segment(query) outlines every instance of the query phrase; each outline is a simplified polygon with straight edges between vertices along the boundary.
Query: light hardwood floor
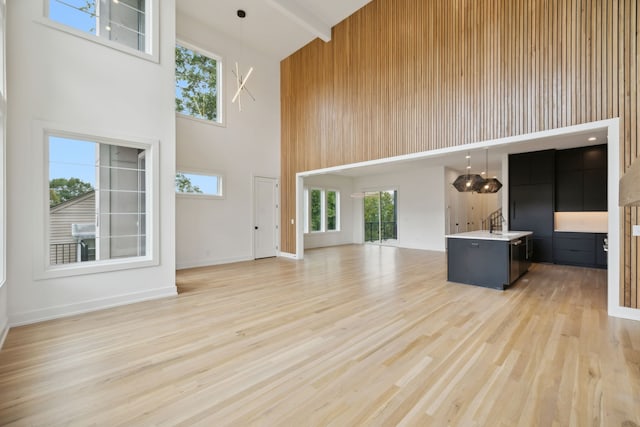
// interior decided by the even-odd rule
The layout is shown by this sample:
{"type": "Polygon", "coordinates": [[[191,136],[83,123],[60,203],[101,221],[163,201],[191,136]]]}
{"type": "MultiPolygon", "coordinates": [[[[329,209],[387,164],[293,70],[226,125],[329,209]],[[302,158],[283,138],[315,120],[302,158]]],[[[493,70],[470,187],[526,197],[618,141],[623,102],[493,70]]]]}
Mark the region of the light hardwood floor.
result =
{"type": "Polygon", "coordinates": [[[504,292],[446,282],[446,259],[443,253],[369,246],[346,246],[306,251],[306,260],[268,259],[178,272],[179,296],[11,329],[0,355],[0,425],[178,425],[353,426],[357,425],[466,426],[640,426],[640,323],[611,318],[606,315],[606,276],[605,271],[536,264],[515,286],[504,292]]]}

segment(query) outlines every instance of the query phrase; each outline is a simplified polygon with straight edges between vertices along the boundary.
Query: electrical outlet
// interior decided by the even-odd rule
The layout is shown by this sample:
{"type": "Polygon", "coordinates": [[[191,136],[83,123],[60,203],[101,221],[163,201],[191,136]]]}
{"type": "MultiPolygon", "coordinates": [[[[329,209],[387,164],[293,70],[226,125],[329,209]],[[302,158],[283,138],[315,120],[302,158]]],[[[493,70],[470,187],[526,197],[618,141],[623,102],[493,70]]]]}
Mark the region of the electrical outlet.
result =
{"type": "Polygon", "coordinates": [[[633,236],[640,236],[640,225],[633,225],[632,228],[632,232],[633,236]]]}

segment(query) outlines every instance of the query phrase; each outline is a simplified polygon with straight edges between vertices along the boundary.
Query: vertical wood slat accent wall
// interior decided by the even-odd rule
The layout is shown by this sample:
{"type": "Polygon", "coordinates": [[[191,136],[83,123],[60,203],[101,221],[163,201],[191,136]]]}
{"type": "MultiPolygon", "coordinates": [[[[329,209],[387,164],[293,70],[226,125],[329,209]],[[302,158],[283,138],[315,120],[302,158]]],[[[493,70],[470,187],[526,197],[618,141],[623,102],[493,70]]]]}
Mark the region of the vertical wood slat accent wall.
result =
{"type": "MultiPolygon", "coordinates": [[[[624,171],[638,155],[639,111],[637,85],[639,78],[638,24],[640,16],[637,0],[375,0],[334,27],[331,42],[314,41],[281,62],[282,158],[281,250],[296,253],[295,227],[290,220],[295,217],[295,173],[304,171],[505,137],[617,117],[621,117],[621,166],[624,171]]],[[[622,230],[623,252],[621,303],[628,307],[640,308],[638,239],[631,236],[631,225],[639,222],[638,208],[625,208],[622,230]]]]}

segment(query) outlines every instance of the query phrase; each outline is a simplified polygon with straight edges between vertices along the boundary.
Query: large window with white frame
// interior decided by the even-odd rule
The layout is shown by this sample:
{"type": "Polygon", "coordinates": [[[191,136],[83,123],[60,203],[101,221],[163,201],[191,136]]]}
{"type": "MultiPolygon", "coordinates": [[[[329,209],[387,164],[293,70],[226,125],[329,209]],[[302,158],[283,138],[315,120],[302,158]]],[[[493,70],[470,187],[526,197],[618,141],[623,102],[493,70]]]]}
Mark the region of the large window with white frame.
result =
{"type": "Polygon", "coordinates": [[[176,74],[175,100],[176,112],[190,117],[216,123],[222,123],[221,81],[222,69],[222,62],[220,57],[184,42],[180,42],[176,45],[175,54],[176,74]]]}
{"type": "Polygon", "coordinates": [[[332,189],[316,188],[309,188],[305,190],[304,204],[305,210],[305,220],[304,225],[305,233],[340,231],[340,192],[332,189]]]}
{"type": "Polygon", "coordinates": [[[112,265],[122,261],[150,259],[152,253],[150,235],[152,230],[150,221],[153,205],[150,189],[152,175],[149,159],[151,147],[143,144],[55,133],[46,134],[45,152],[48,175],[48,205],[46,210],[45,249],[46,264],[49,269],[92,266],[106,263],[112,265]]]}
{"type": "Polygon", "coordinates": [[[157,20],[153,18],[153,12],[158,0],[45,0],[45,14],[50,20],[72,30],[77,33],[95,37],[102,42],[112,43],[116,46],[123,46],[147,54],[154,54],[154,36],[157,32],[157,20]]]}

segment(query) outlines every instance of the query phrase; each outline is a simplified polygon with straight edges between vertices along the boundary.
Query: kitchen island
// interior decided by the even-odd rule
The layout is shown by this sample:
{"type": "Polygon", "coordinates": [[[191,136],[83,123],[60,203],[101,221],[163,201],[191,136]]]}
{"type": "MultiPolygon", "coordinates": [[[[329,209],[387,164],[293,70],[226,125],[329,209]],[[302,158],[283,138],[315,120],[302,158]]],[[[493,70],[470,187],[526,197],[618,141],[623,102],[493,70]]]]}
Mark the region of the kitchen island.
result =
{"type": "Polygon", "coordinates": [[[474,285],[503,290],[527,271],[531,263],[532,254],[531,231],[496,231],[492,233],[488,231],[474,231],[447,235],[447,247],[448,281],[474,285]]]}

